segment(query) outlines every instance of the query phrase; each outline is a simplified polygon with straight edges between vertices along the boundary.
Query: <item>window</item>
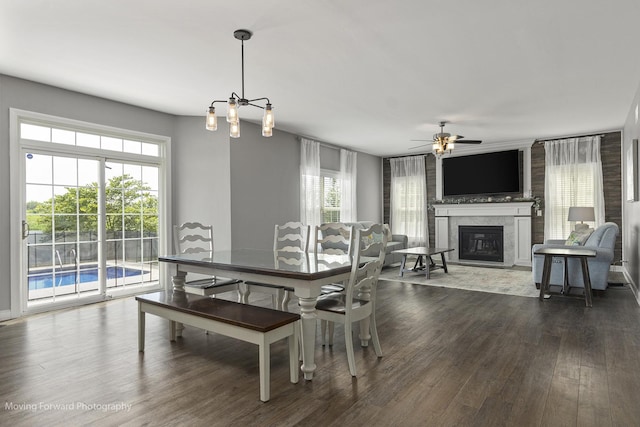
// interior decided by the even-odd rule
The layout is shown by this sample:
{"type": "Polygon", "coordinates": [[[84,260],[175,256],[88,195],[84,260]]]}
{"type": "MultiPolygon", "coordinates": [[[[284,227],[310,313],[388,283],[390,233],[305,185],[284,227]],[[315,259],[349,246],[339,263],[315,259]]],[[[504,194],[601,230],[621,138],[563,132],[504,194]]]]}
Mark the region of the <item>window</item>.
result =
{"type": "Polygon", "coordinates": [[[338,172],[322,170],[320,183],[321,187],[321,217],[323,223],[334,222],[340,222],[341,202],[341,185],[340,180],[338,177],[338,172]]]}
{"type": "Polygon", "coordinates": [[[390,159],[391,177],[391,217],[392,233],[397,234],[407,234],[409,241],[409,246],[429,246],[426,216],[426,199],[427,201],[425,163],[424,156],[411,157],[395,158],[390,159]]]}
{"type": "Polygon", "coordinates": [[[22,111],[11,110],[12,124],[17,131],[14,143],[21,158],[19,175],[21,186],[18,206],[12,208],[23,222],[27,234],[22,242],[24,250],[20,250],[20,279],[16,289],[20,295],[22,311],[39,310],[52,303],[71,304],[70,298],[80,301],[104,299],[108,295],[140,292],[142,288],[158,288],[159,282],[158,252],[166,247],[168,235],[162,225],[167,223],[168,203],[165,192],[167,188],[163,172],[168,166],[169,138],[22,111]]]}
{"type": "Polygon", "coordinates": [[[574,225],[568,222],[568,212],[570,207],[575,206],[594,207],[595,222],[589,225],[596,227],[604,223],[604,200],[602,170],[600,154],[600,135],[591,137],[573,138],[545,142],[545,214],[544,239],[566,239],[574,225]]]}

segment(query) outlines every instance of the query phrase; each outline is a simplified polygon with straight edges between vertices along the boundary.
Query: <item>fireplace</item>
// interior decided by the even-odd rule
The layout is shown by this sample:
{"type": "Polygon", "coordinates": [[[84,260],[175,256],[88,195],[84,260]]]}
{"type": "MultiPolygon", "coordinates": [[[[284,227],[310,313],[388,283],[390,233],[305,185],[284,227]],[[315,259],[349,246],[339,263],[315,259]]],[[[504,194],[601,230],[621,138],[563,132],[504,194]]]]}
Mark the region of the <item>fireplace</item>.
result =
{"type": "Polygon", "coordinates": [[[459,244],[458,256],[459,260],[468,260],[483,261],[500,262],[504,262],[503,226],[459,226],[458,230],[459,244]]]}
{"type": "Polygon", "coordinates": [[[476,261],[472,263],[479,265],[483,263],[493,266],[500,264],[506,267],[511,267],[515,265],[531,267],[531,259],[532,202],[519,202],[465,203],[448,204],[450,203],[435,204],[435,247],[442,248],[455,248],[446,256],[447,261],[458,262],[460,253],[459,226],[499,226],[503,227],[502,247],[503,251],[503,261],[476,261]]]}

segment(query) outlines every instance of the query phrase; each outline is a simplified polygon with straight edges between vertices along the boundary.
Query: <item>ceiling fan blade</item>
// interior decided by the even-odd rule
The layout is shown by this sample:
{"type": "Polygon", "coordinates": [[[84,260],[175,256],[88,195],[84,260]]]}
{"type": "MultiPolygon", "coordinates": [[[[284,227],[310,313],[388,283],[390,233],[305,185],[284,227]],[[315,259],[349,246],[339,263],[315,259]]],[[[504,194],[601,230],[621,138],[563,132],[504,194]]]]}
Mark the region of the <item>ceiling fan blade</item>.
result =
{"type": "Polygon", "coordinates": [[[459,139],[455,141],[455,143],[470,144],[480,144],[483,142],[480,140],[463,140],[459,139]]]}
{"type": "Polygon", "coordinates": [[[453,134],[455,135],[451,135],[448,137],[449,141],[457,141],[465,137],[461,135],[457,135],[453,134]]]}

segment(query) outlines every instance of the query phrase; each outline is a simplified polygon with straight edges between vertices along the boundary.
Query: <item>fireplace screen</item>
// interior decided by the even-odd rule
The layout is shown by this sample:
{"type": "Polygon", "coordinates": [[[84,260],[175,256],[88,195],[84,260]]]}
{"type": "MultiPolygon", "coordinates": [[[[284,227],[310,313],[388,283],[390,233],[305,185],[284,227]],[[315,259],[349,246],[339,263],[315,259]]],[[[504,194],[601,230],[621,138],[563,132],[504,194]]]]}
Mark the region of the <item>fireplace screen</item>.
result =
{"type": "Polygon", "coordinates": [[[499,262],[504,262],[503,226],[459,226],[458,232],[459,238],[459,249],[458,258],[461,260],[475,260],[499,262]]]}

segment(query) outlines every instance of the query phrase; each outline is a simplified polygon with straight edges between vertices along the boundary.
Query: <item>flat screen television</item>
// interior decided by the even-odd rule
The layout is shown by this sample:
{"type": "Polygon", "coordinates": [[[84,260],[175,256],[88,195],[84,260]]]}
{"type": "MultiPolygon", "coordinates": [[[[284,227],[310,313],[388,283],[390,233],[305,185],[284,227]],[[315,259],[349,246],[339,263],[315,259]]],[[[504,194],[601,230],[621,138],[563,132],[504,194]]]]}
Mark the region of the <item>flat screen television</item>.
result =
{"type": "Polygon", "coordinates": [[[442,162],[443,196],[484,195],[503,193],[515,193],[520,192],[520,159],[518,150],[511,150],[482,154],[444,158],[442,162]]]}

